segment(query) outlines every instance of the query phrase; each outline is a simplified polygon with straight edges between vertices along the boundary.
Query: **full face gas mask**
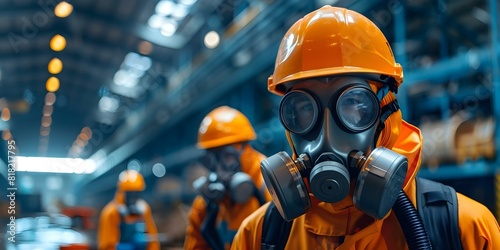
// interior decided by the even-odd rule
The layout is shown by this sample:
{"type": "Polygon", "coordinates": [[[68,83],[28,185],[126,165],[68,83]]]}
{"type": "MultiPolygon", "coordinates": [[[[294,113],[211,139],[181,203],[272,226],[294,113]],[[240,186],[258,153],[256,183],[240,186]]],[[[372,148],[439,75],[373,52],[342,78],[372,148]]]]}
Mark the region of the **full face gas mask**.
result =
{"type": "Polygon", "coordinates": [[[128,191],[124,192],[124,204],[119,207],[120,213],[128,215],[139,215],[143,214],[145,210],[144,209],[143,204],[139,201],[141,192],[137,191],[128,191]]]}
{"type": "Polygon", "coordinates": [[[279,110],[280,119],[284,127],[289,133],[290,142],[297,157],[293,159],[285,152],[280,152],[268,158],[261,163],[261,168],[264,179],[275,204],[284,219],[289,221],[307,212],[310,207],[309,193],[303,178],[308,180],[311,193],[319,200],[331,203],[339,202],[347,196],[350,190],[351,182],[355,182],[353,196],[353,201],[357,208],[376,219],[382,218],[388,213],[395,201],[405,179],[407,168],[407,158],[384,147],[375,147],[379,125],[387,118],[385,113],[380,111],[380,100],[371,89],[369,84],[361,78],[344,77],[330,79],[312,79],[296,84],[282,99],[279,110]]]}
{"type": "Polygon", "coordinates": [[[203,176],[194,181],[193,184],[194,189],[207,200],[215,202],[221,201],[228,194],[232,201],[236,203],[245,203],[253,196],[255,187],[251,178],[248,174],[241,172],[240,157],[242,152],[230,145],[222,147],[207,150],[207,153],[203,159],[203,163],[209,171],[209,176],[203,176]]]}

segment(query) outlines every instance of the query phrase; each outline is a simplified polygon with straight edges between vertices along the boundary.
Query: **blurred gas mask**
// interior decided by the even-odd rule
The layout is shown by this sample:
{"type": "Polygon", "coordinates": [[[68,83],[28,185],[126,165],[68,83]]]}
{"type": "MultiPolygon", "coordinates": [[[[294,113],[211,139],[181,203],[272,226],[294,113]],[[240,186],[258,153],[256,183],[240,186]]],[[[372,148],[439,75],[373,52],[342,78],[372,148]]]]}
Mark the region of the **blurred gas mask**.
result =
{"type": "Polygon", "coordinates": [[[125,192],[125,206],[127,214],[132,215],[139,215],[143,213],[145,209],[140,205],[143,205],[139,202],[140,196],[140,192],[134,191],[129,191],[125,192]]]}
{"type": "Polygon", "coordinates": [[[383,218],[391,209],[403,184],[407,169],[407,159],[403,156],[383,147],[374,148],[377,135],[377,128],[382,116],[379,105],[380,100],[371,89],[367,82],[359,78],[342,77],[329,80],[327,84],[316,80],[309,80],[297,85],[283,97],[279,109],[280,119],[284,127],[289,133],[289,138],[297,155],[296,159],[291,159],[286,152],[280,152],[264,160],[260,165],[264,179],[275,204],[284,219],[289,221],[307,212],[310,207],[309,193],[303,178],[308,178],[310,190],[317,199],[331,203],[339,202],[347,196],[350,190],[351,181],[355,182],[353,201],[357,208],[376,219],[383,218]]]}
{"type": "Polygon", "coordinates": [[[203,196],[208,201],[219,202],[227,195],[229,195],[232,201],[238,203],[245,203],[253,196],[255,187],[251,178],[248,174],[241,172],[240,157],[242,152],[231,145],[220,147],[207,150],[207,153],[203,159],[203,163],[209,171],[209,175],[200,177],[193,182],[193,186],[197,193],[203,196]]]}

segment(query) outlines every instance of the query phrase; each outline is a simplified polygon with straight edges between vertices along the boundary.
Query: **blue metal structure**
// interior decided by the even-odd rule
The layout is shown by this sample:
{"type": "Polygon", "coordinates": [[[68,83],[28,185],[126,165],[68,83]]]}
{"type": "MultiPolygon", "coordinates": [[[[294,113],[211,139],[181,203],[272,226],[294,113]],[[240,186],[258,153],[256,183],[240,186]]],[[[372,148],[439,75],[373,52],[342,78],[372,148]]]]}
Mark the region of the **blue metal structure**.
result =
{"type": "Polygon", "coordinates": [[[500,51],[500,47],[499,43],[500,41],[498,29],[499,29],[498,10],[498,4],[496,0],[489,0],[489,5],[491,25],[491,34],[492,58],[491,62],[492,76],[492,90],[493,94],[492,98],[493,102],[493,111],[496,124],[495,130],[496,132],[495,136],[496,154],[497,158],[496,163],[496,173],[500,173],[500,65],[498,56],[497,56],[500,51]]]}

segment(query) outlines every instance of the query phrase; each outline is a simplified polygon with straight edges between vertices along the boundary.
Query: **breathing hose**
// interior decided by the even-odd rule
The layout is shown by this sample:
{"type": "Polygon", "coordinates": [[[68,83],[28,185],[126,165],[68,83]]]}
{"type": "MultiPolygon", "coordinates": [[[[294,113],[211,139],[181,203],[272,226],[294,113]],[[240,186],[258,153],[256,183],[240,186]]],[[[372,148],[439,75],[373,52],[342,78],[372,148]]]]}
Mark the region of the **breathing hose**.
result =
{"type": "Polygon", "coordinates": [[[214,202],[209,202],[207,205],[207,213],[205,218],[201,225],[200,231],[203,237],[209,246],[214,250],[223,250],[224,248],[223,244],[220,239],[216,233],[215,228],[215,224],[219,208],[218,208],[217,204],[213,203],[214,202]]]}
{"type": "Polygon", "coordinates": [[[417,211],[408,197],[405,192],[401,190],[395,203],[392,208],[401,226],[410,250],[428,250],[432,249],[431,243],[421,219],[419,216],[417,211]]]}

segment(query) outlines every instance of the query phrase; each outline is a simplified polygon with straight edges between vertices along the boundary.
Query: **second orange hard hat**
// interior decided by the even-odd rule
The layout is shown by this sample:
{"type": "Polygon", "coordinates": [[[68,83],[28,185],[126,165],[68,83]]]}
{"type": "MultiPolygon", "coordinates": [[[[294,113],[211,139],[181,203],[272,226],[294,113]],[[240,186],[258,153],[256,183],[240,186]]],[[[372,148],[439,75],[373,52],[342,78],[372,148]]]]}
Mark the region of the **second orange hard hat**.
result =
{"type": "Polygon", "coordinates": [[[227,145],[235,143],[254,140],[256,136],[254,129],[246,116],[236,109],[226,106],[221,106],[211,111],[203,120],[198,131],[198,138],[197,147],[204,149],[213,148],[227,145]]]}

